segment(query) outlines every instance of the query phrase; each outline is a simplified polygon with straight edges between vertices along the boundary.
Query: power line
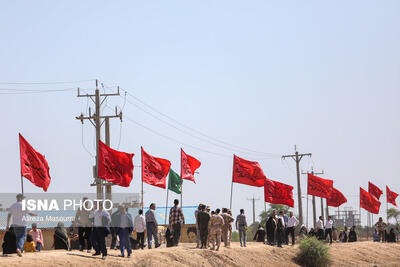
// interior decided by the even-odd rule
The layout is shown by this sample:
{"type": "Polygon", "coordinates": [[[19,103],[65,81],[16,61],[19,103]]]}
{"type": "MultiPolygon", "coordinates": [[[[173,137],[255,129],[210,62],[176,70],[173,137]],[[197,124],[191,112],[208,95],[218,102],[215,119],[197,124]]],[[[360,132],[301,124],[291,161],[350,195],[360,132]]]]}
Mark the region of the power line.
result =
{"type": "Polygon", "coordinates": [[[223,141],[208,135],[197,130],[185,124],[180,122],[172,117],[165,114],[143,101],[126,90],[124,89],[120,89],[128,93],[128,95],[134,99],[147,107],[153,111],[183,127],[188,129],[198,134],[207,138],[226,145],[228,146],[235,147],[242,150],[248,151],[247,154],[251,153],[256,154],[260,154],[272,156],[279,156],[278,154],[272,153],[262,152],[253,150],[239,146],[223,141]]]}
{"type": "MultiPolygon", "coordinates": [[[[224,157],[231,158],[232,158],[232,155],[224,154],[210,151],[191,145],[180,141],[176,139],[160,133],[138,122],[125,115],[124,114],[124,118],[129,121],[141,127],[154,134],[162,137],[169,140],[181,145],[183,145],[202,151],[206,153],[212,154],[224,157]]],[[[107,107],[112,110],[109,106],[105,106],[107,107]]]]}
{"type": "MultiPolygon", "coordinates": [[[[163,120],[156,116],[139,106],[130,101],[131,100],[126,99],[127,102],[133,106],[141,110],[150,116],[163,123],[185,134],[200,140],[206,143],[212,144],[213,145],[231,152],[241,152],[239,153],[253,155],[255,154],[235,149],[230,148],[210,141],[204,138],[202,138],[191,133],[180,128],[179,128],[172,124],[164,120],[163,120]]],[[[269,155],[269,159],[270,158],[273,156],[269,155]]]]}
{"type": "Polygon", "coordinates": [[[40,82],[4,82],[0,81],[0,84],[7,84],[24,85],[31,85],[48,84],[66,84],[77,83],[88,82],[92,82],[96,80],[94,79],[91,79],[87,80],[82,80],[64,81],[58,81],[40,82]]]}
{"type": "Polygon", "coordinates": [[[40,90],[33,90],[15,89],[10,89],[0,88],[0,91],[12,91],[10,92],[0,92],[0,95],[16,95],[35,94],[46,93],[61,92],[65,92],[75,90],[77,89],[75,87],[73,88],[58,89],[40,90]]]}

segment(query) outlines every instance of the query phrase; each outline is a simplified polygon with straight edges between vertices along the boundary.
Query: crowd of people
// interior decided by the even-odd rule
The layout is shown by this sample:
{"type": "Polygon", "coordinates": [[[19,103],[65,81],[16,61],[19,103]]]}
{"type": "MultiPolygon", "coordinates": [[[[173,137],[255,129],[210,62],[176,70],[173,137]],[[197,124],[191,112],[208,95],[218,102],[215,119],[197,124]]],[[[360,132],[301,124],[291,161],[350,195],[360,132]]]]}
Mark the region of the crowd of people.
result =
{"type": "MultiPolygon", "coordinates": [[[[273,246],[276,245],[281,248],[283,244],[289,245],[289,236],[291,239],[291,244],[295,245],[295,232],[299,222],[296,217],[294,217],[292,212],[289,212],[289,217],[281,210],[277,216],[277,212],[273,210],[266,223],[266,231],[267,239],[266,243],[273,246]]],[[[314,237],[320,240],[326,240],[331,245],[333,241],[346,242],[353,242],[357,241],[357,236],[354,225],[349,232],[345,226],[338,236],[338,230],[334,227],[334,223],[330,215],[324,224],[324,218],[320,216],[315,228],[310,228],[309,231],[305,225],[301,225],[297,235],[301,238],[308,237],[314,237]]],[[[255,239],[257,237],[257,241],[262,242],[258,237],[263,235],[258,230],[255,239]]]]}
{"type": "MultiPolygon", "coordinates": [[[[111,214],[103,209],[103,205],[99,203],[91,209],[87,206],[77,210],[73,224],[67,230],[64,226],[63,222],[59,222],[54,230],[52,248],[66,250],[77,249],[81,251],[85,250],[89,253],[94,249],[94,256],[101,255],[104,260],[107,256],[106,236],[112,235],[110,249],[120,249],[120,257],[125,257],[125,250],[128,258],[132,256],[132,249],[145,249],[145,234],[147,234],[147,245],[148,249],[160,247],[158,223],[155,212],[156,204],[152,203],[144,215],[142,209],[138,210],[138,214],[134,219],[128,211],[127,207],[123,205],[118,206],[117,210],[111,214]],[[137,234],[135,239],[133,233],[137,234]]],[[[295,245],[296,229],[301,229],[297,232],[299,237],[315,237],[321,240],[325,240],[331,244],[335,241],[340,242],[357,242],[357,235],[355,226],[351,227],[349,231],[347,227],[338,232],[330,215],[324,224],[323,216],[319,217],[315,228],[308,229],[303,225],[299,227],[299,220],[290,211],[288,217],[283,210],[278,212],[274,209],[264,224],[259,226],[252,240],[274,246],[281,247],[285,244],[295,245]]],[[[235,220],[230,210],[226,208],[212,210],[204,204],[200,204],[194,214],[196,221],[196,236],[197,248],[204,249],[219,250],[223,241],[225,247],[230,247],[232,236],[233,224],[238,232],[241,247],[246,247],[247,234],[248,226],[244,209],[241,209],[235,220]]],[[[3,242],[3,254],[17,253],[21,257],[23,252],[32,252],[41,251],[44,247],[44,240],[42,231],[38,228],[36,223],[32,223],[32,227],[27,234],[26,221],[22,218],[27,215],[38,216],[34,213],[22,210],[21,202],[24,196],[18,193],[17,200],[9,209],[6,231],[3,242]],[[13,224],[9,225],[12,217],[13,224]]],[[[185,219],[182,209],[179,205],[179,200],[175,199],[174,204],[169,213],[169,222],[164,235],[167,247],[178,246],[181,236],[181,229],[185,223],[185,219]]],[[[372,237],[374,241],[395,242],[396,238],[393,227],[388,234],[386,230],[387,226],[380,217],[372,237]]],[[[87,203],[87,198],[83,198],[83,203],[87,203]]]]}

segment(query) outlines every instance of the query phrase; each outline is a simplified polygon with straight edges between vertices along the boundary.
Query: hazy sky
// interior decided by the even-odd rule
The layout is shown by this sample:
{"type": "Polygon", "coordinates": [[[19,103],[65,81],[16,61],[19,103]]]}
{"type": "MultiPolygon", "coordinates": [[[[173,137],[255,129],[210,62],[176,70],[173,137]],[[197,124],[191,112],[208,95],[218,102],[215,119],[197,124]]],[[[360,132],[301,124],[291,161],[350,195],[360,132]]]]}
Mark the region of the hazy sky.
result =
{"type": "MultiPolygon", "coordinates": [[[[313,153],[312,159],[304,158],[300,167],[307,172],[313,165],[316,171],[324,169],[326,178],[334,179],[334,186],[346,194],[349,201],[345,206],[358,207],[359,185],[367,190],[368,179],[384,189],[386,184],[400,193],[398,152],[400,148],[400,75],[400,32],[399,1],[259,1],[7,1],[0,5],[0,82],[66,81],[98,79],[108,86],[117,85],[164,113],[197,130],[223,141],[254,150],[272,153],[273,158],[236,152],[240,157],[258,159],[268,178],[296,186],[295,164],[293,160],[282,161],[279,155],[293,153],[295,143],[301,153],[313,153]]],[[[76,97],[76,91],[41,94],[8,94],[0,90],[0,110],[2,115],[1,140],[2,193],[20,191],[18,132],[22,133],[34,147],[45,155],[50,165],[52,180],[48,192],[93,192],[95,188],[90,187],[93,159],[82,146],[82,125],[74,117],[87,112],[87,99],[76,97]]],[[[233,150],[226,150],[187,135],[155,119],[127,102],[123,111],[131,120],[124,119],[120,138],[120,121],[112,120],[112,147],[123,151],[135,153],[134,164],[140,166],[140,146],[153,155],[171,160],[173,169],[179,173],[180,147],[203,162],[195,184],[185,181],[183,187],[184,205],[196,205],[201,201],[214,207],[229,206],[233,150]],[[214,155],[166,139],[135,124],[132,120],[162,134],[188,144],[227,156],[214,155]]],[[[263,208],[263,189],[234,184],[233,214],[244,207],[251,219],[251,202],[246,199],[253,196],[262,199],[256,202],[257,215],[263,208]]],[[[94,81],[68,84],[25,86],[27,85],[0,84],[1,89],[27,89],[38,90],[75,88],[94,89],[94,81]]],[[[145,206],[154,201],[159,205],[165,206],[165,190],[145,185],[145,206]]],[[[83,127],[83,143],[94,154],[94,127],[87,121],[83,127]]],[[[128,189],[113,187],[117,192],[140,192],[140,168],[135,168],[133,181],[128,189]]],[[[110,107],[123,106],[124,97],[113,97],[107,103],[110,107]]],[[[26,180],[25,187],[28,192],[41,192],[26,180]]],[[[306,193],[306,176],[302,176],[303,195],[306,193]]],[[[151,111],[129,96],[129,101],[151,111]]],[[[386,207],[385,197],[381,197],[383,211],[386,207]]],[[[176,195],[171,192],[170,204],[176,195]]],[[[105,107],[104,113],[112,112],[105,107]]]]}

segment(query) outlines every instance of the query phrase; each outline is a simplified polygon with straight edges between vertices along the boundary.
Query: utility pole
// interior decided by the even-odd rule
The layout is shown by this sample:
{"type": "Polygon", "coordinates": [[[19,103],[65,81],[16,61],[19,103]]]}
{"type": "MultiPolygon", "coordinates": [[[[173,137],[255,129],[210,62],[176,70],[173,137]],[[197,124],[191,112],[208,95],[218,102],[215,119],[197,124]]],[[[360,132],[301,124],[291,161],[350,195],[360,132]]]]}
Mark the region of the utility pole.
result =
{"type": "MultiPolygon", "coordinates": [[[[313,213],[313,225],[315,229],[316,226],[316,201],[315,196],[312,196],[313,213]]],[[[319,175],[324,174],[324,173],[323,169],[322,172],[314,172],[313,167],[311,171],[306,173],[302,172],[303,175],[309,175],[307,174],[315,175],[319,175]]],[[[307,217],[308,219],[308,215],[307,213],[307,217]]],[[[322,202],[322,197],[321,200],[322,202]]],[[[322,215],[323,217],[323,214],[322,215]]]]}
{"type": "Polygon", "coordinates": [[[253,198],[247,198],[247,200],[252,201],[253,209],[253,225],[255,222],[255,217],[256,219],[255,210],[255,201],[258,200],[259,200],[259,198],[255,198],[253,195],[253,198]]]}
{"type": "Polygon", "coordinates": [[[300,163],[301,159],[305,156],[310,156],[311,158],[312,154],[311,153],[301,154],[299,154],[295,144],[295,154],[293,155],[283,155],[282,158],[283,159],[290,157],[290,158],[294,159],[296,163],[297,183],[298,199],[299,213],[299,217],[300,225],[304,224],[303,223],[303,213],[302,204],[301,191],[300,172],[300,163]]]}
{"type": "Polygon", "coordinates": [[[104,183],[104,181],[98,177],[99,151],[99,142],[101,139],[101,127],[104,122],[106,122],[106,145],[110,146],[109,118],[119,118],[122,122],[122,112],[118,112],[116,106],[115,111],[115,115],[107,116],[101,116],[101,106],[108,96],[120,96],[119,87],[117,93],[105,94],[101,94],[98,85],[98,80],[96,80],[96,88],[94,94],[80,94],[80,88],[78,88],[78,93],[77,97],[88,97],[92,100],[95,105],[95,113],[91,115],[91,110],[89,107],[89,115],[84,117],[83,113],[75,119],[82,121],[80,122],[83,124],[85,120],[89,120],[95,128],[96,132],[96,164],[94,167],[94,183],[90,186],[96,186],[97,196],[98,199],[104,199],[104,190],[103,185],[105,185],[107,190],[107,199],[111,199],[111,187],[112,183],[104,183]]]}

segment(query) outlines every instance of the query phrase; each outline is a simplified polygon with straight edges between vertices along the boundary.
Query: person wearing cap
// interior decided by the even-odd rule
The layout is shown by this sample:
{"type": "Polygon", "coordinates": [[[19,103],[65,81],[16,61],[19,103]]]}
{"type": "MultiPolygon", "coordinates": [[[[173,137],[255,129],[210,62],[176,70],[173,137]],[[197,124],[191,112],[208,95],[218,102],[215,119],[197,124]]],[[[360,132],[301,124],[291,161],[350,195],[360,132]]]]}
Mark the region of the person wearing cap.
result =
{"type": "Polygon", "coordinates": [[[17,194],[16,198],[18,202],[13,203],[8,210],[7,224],[6,228],[8,231],[10,224],[11,217],[13,223],[15,235],[16,235],[17,251],[18,255],[21,256],[20,254],[23,250],[23,246],[25,242],[26,234],[26,220],[25,216],[28,215],[33,216],[37,216],[37,214],[33,213],[28,210],[23,210],[22,207],[22,201],[25,197],[21,194],[17,194]]]}
{"type": "Polygon", "coordinates": [[[41,230],[37,228],[37,224],[36,223],[32,223],[32,228],[29,232],[29,233],[32,237],[34,244],[35,242],[36,251],[41,251],[41,250],[44,246],[43,235],[41,230]]]}

